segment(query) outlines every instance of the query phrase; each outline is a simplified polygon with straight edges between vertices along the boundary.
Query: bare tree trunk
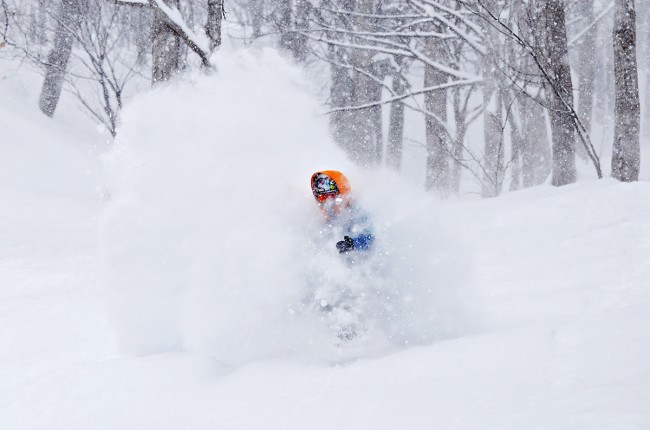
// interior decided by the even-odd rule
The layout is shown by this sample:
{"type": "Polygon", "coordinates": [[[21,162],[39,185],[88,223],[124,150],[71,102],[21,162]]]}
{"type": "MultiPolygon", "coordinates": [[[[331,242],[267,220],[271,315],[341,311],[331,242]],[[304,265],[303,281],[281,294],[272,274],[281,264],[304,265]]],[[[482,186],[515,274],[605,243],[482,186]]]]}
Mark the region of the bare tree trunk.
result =
{"type": "MultiPolygon", "coordinates": [[[[330,67],[332,84],[331,87],[331,103],[333,108],[341,108],[352,106],[353,100],[354,82],[348,69],[339,64],[343,64],[345,52],[330,45],[329,50],[329,55],[332,60],[330,67]]],[[[330,124],[331,132],[337,144],[348,154],[353,154],[355,142],[354,143],[353,123],[354,113],[348,110],[341,110],[333,113],[330,117],[330,124]]]]}
{"type": "MultiPolygon", "coordinates": [[[[174,32],[165,21],[161,11],[155,10],[152,35],[152,82],[154,85],[158,83],[167,81],[180,70],[181,66],[182,40],[174,32]]],[[[171,7],[179,8],[179,0],[165,0],[165,4],[171,7]]]]}
{"type": "MultiPolygon", "coordinates": [[[[352,121],[350,125],[353,138],[351,145],[352,150],[350,154],[352,160],[361,165],[368,166],[376,164],[377,160],[378,147],[384,144],[377,139],[378,135],[375,129],[376,108],[365,108],[352,111],[352,121]]],[[[377,91],[377,82],[368,74],[373,72],[373,52],[363,49],[352,49],[349,55],[350,62],[354,69],[353,78],[352,106],[363,106],[377,101],[382,92],[377,91]]],[[[355,13],[362,15],[371,15],[374,11],[374,0],[359,0],[355,5],[355,13]]],[[[352,24],[360,31],[369,31],[361,20],[352,24]]]]}
{"type": "MultiPolygon", "coordinates": [[[[389,167],[393,168],[399,171],[401,168],[403,147],[404,125],[404,105],[399,101],[391,103],[390,109],[389,128],[389,133],[387,146],[386,163],[389,167]]],[[[395,95],[401,95],[405,90],[404,80],[401,74],[401,69],[394,72],[392,79],[392,89],[395,95]]]]}
{"type": "Polygon", "coordinates": [[[646,62],[645,66],[646,70],[645,96],[645,135],[650,137],[650,23],[647,23],[646,30],[645,56],[646,62]]]}
{"type": "Polygon", "coordinates": [[[576,128],[570,109],[573,104],[573,88],[571,78],[571,70],[568,58],[568,51],[564,7],[564,0],[548,0],[545,6],[544,16],[546,24],[547,66],[551,80],[546,86],[546,93],[549,99],[552,136],[553,142],[553,172],[552,185],[557,186],[567,185],[576,181],[575,156],[575,136],[576,128]]]}
{"type": "Polygon", "coordinates": [[[616,0],[616,8],[613,38],[614,42],[614,61],[616,89],[615,134],[612,158],[612,176],[618,180],[628,182],[638,180],[640,164],[640,143],[639,139],[640,125],[640,109],[636,52],[636,17],[634,0],[616,0]]]}
{"type": "MultiPolygon", "coordinates": [[[[486,42],[486,53],[481,60],[481,66],[483,78],[482,92],[483,96],[483,132],[484,136],[483,171],[483,177],[481,181],[481,196],[486,197],[494,197],[500,195],[503,175],[503,151],[502,108],[501,101],[497,90],[498,86],[497,77],[497,59],[500,58],[499,49],[500,44],[499,33],[494,27],[488,24],[483,31],[483,35],[486,42]]],[[[498,2],[494,0],[487,0],[483,2],[483,7],[491,14],[498,13],[498,2]]],[[[486,22],[490,19],[486,17],[486,22]]]]}
{"type": "Polygon", "coordinates": [[[460,191],[461,176],[462,168],[462,159],[464,151],[464,142],[467,130],[467,111],[465,106],[462,106],[461,93],[461,88],[455,88],[453,92],[454,116],[456,127],[456,134],[452,149],[452,153],[453,163],[450,181],[450,188],[453,193],[458,194],[460,191]]]}
{"type": "Polygon", "coordinates": [[[277,19],[280,32],[280,46],[284,49],[291,52],[293,48],[293,35],[291,32],[293,25],[292,26],[293,6],[293,0],[277,0],[277,19]]]}
{"type": "Polygon", "coordinates": [[[298,61],[305,61],[307,53],[307,38],[296,31],[301,30],[305,30],[307,25],[309,6],[309,0],[281,0],[279,6],[279,21],[281,33],[280,39],[280,43],[283,48],[292,53],[293,57],[298,61]]]}
{"type": "MultiPolygon", "coordinates": [[[[593,95],[595,75],[596,35],[596,25],[593,25],[594,15],[593,0],[577,0],[577,7],[579,15],[583,18],[582,22],[584,26],[590,26],[588,30],[582,35],[578,43],[578,65],[577,69],[579,80],[578,105],[578,110],[581,122],[589,134],[591,128],[593,105],[593,95]]],[[[586,151],[583,148],[580,153],[583,158],[587,157],[586,151]]]]}
{"type": "Polygon", "coordinates": [[[529,187],[542,184],[548,177],[551,172],[551,153],[547,131],[544,109],[539,103],[526,97],[519,98],[520,116],[522,120],[522,133],[523,139],[522,146],[522,165],[523,187],[529,187]]]}
{"type": "Polygon", "coordinates": [[[256,39],[262,36],[262,25],[264,21],[264,8],[265,0],[248,0],[247,6],[250,12],[250,16],[252,29],[252,37],[256,39]]]}
{"type": "MultiPolygon", "coordinates": [[[[372,165],[376,163],[377,147],[382,143],[377,141],[377,134],[375,129],[374,112],[377,110],[372,106],[371,108],[357,109],[352,112],[352,122],[350,125],[353,137],[352,146],[351,157],[356,163],[366,166],[372,165]]],[[[353,74],[353,94],[352,102],[353,106],[361,106],[375,101],[376,90],[375,92],[376,83],[373,79],[362,73],[355,71],[353,74]]],[[[355,50],[351,55],[353,64],[357,70],[370,70],[371,56],[368,51],[355,50]]]]}
{"type": "MultiPolygon", "coordinates": [[[[447,117],[447,89],[428,91],[424,96],[424,102],[427,113],[425,117],[425,125],[427,154],[425,188],[429,191],[433,191],[441,197],[449,196],[450,178],[449,164],[450,154],[447,135],[444,127],[447,117]]],[[[425,66],[424,88],[445,84],[448,80],[448,75],[430,66],[425,66]]],[[[443,62],[446,55],[443,40],[434,39],[427,41],[427,56],[443,62]]]]}
{"type": "MultiPolygon", "coordinates": [[[[512,150],[511,159],[511,178],[510,191],[516,191],[522,188],[523,183],[522,179],[523,173],[523,165],[522,161],[523,157],[524,141],[521,132],[520,118],[517,116],[517,112],[513,105],[516,101],[507,100],[504,104],[511,106],[511,108],[508,121],[510,125],[511,143],[512,150]]],[[[504,97],[510,97],[510,93],[503,89],[504,97]]]]}
{"type": "Polygon", "coordinates": [[[223,0],[207,0],[207,9],[208,15],[205,30],[209,40],[210,40],[210,50],[214,51],[222,44],[222,36],[221,32],[223,13],[223,0]]]}
{"type": "MultiPolygon", "coordinates": [[[[296,0],[296,22],[295,26],[297,31],[307,31],[309,24],[308,22],[309,18],[309,9],[310,5],[309,0],[296,0]]],[[[294,45],[293,54],[295,59],[300,62],[304,62],[306,60],[308,51],[307,45],[308,41],[307,37],[303,34],[296,33],[294,36],[294,45]]]]}
{"type": "MultiPolygon", "coordinates": [[[[526,94],[521,94],[515,103],[514,108],[520,121],[521,155],[521,170],[522,186],[525,188],[539,185],[545,182],[552,170],[551,155],[551,147],[547,129],[547,122],[545,110],[541,103],[526,94]]],[[[527,27],[522,28],[523,35],[530,41],[543,39],[539,36],[545,32],[543,20],[530,20],[530,17],[541,16],[543,12],[542,5],[535,3],[524,4],[518,0],[514,0],[512,4],[518,8],[514,16],[519,21],[528,23],[527,27]]],[[[529,76],[536,76],[540,72],[532,57],[528,56],[521,59],[521,70],[529,76]]],[[[541,84],[532,84],[523,88],[530,94],[536,93],[536,98],[541,99],[541,84]]]]}
{"type": "Polygon", "coordinates": [[[78,17],[78,8],[75,0],[62,0],[59,14],[57,19],[58,23],[54,38],[54,44],[52,49],[48,56],[45,78],[39,99],[39,106],[41,111],[47,116],[52,117],[56,109],[63,87],[66,71],[72,48],[74,38],[70,31],[74,27],[78,17]]]}
{"type": "MultiPolygon", "coordinates": [[[[372,124],[371,131],[374,142],[375,154],[374,159],[372,164],[378,164],[382,162],[384,148],[382,108],[378,103],[377,105],[371,108],[369,113],[372,124]]],[[[383,88],[380,84],[373,80],[370,84],[369,99],[372,102],[377,102],[381,101],[382,92],[383,88]]]]}
{"type": "Polygon", "coordinates": [[[614,68],[611,60],[613,56],[612,49],[612,44],[610,43],[612,23],[607,19],[599,21],[596,40],[595,68],[597,71],[597,75],[595,79],[595,91],[594,116],[598,118],[598,122],[606,131],[611,125],[612,115],[614,111],[614,105],[613,98],[615,92],[613,86],[614,81],[613,72],[614,68]]]}
{"type": "Polygon", "coordinates": [[[46,0],[38,0],[37,5],[33,6],[37,9],[34,12],[35,16],[34,17],[35,22],[34,35],[34,40],[39,44],[43,45],[47,43],[47,37],[46,33],[47,23],[48,8],[50,7],[46,0]]]}
{"type": "Polygon", "coordinates": [[[484,65],[483,99],[484,119],[484,178],[482,182],[481,196],[486,197],[495,197],[500,194],[503,175],[503,146],[502,142],[503,136],[501,124],[502,122],[501,103],[496,86],[496,79],[494,67],[491,58],[484,58],[484,65]]]}
{"type": "Polygon", "coordinates": [[[143,66],[149,62],[148,53],[152,51],[152,14],[150,10],[144,8],[140,10],[133,10],[130,14],[135,21],[135,27],[141,29],[134,36],[133,42],[136,47],[138,57],[138,65],[143,66]]]}

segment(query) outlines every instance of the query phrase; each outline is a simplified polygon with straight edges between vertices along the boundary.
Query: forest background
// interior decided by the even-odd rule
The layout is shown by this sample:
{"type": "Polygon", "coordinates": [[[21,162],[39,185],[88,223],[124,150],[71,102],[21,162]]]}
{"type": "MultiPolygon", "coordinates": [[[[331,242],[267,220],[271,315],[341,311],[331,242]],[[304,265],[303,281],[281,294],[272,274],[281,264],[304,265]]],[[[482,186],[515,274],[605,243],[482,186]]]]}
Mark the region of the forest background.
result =
{"type": "Polygon", "coordinates": [[[335,140],[359,166],[386,165],[418,180],[426,189],[442,197],[463,193],[478,193],[487,198],[549,181],[557,186],[575,182],[580,175],[599,177],[610,175],[625,182],[639,179],[642,136],[650,134],[650,55],[650,5],[627,0],[213,0],[4,0],[0,4],[0,59],[23,60],[37,66],[44,76],[39,105],[45,115],[54,116],[60,96],[75,96],[82,108],[115,137],[119,130],[120,113],[127,98],[196,69],[218,74],[219,65],[213,53],[223,45],[272,45],[282,50],[313,75],[335,140]]]}

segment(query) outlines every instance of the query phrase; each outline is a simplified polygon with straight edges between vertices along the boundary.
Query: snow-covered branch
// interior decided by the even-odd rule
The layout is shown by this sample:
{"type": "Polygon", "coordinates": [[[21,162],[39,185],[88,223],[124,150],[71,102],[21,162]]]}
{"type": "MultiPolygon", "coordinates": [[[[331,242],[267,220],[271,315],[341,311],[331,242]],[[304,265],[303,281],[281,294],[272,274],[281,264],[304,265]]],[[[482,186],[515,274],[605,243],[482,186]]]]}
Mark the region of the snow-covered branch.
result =
{"type": "Polygon", "coordinates": [[[209,42],[205,36],[196,33],[187,25],[178,9],[167,6],[162,0],[149,0],[150,5],[156,10],[162,13],[163,18],[170,27],[201,59],[204,66],[210,68],[212,67],[209,61],[210,46],[209,42]]]}
{"type": "Polygon", "coordinates": [[[330,110],[326,113],[331,114],[337,112],[359,110],[367,109],[369,108],[392,103],[399,101],[418,95],[433,91],[452,88],[459,86],[463,86],[474,85],[481,82],[480,77],[475,79],[462,80],[449,82],[445,84],[429,87],[413,91],[376,102],[355,106],[342,107],[330,110]]]}
{"type": "Polygon", "coordinates": [[[208,39],[203,35],[195,33],[187,24],[178,10],[165,4],[163,0],[107,0],[116,4],[140,7],[149,7],[158,12],[164,21],[176,35],[182,39],[192,51],[193,51],[200,57],[203,66],[209,69],[214,68],[210,61],[211,46],[208,39]]]}

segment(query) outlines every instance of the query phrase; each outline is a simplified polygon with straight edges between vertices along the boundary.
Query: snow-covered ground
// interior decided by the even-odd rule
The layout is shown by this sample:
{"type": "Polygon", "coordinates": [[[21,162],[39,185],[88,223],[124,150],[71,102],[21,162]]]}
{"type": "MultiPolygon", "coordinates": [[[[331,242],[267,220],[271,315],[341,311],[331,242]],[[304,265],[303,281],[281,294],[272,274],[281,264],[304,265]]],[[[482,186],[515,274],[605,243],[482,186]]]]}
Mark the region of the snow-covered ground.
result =
{"type": "Polygon", "coordinates": [[[362,171],[351,166],[327,138],[326,124],[300,73],[270,52],[224,54],[217,77],[199,77],[150,92],[129,103],[115,148],[105,150],[105,137],[86,122],[75,120],[72,107],[64,105],[56,120],[43,119],[35,107],[35,85],[20,87],[8,74],[0,84],[0,429],[419,429],[442,428],[642,429],[650,426],[650,183],[621,184],[612,180],[586,181],[558,189],[545,185],[490,200],[437,201],[387,171],[362,171]],[[311,171],[337,167],[348,172],[358,199],[372,214],[379,239],[379,254],[367,263],[378,270],[357,278],[329,250],[315,248],[309,237],[318,231],[319,216],[307,185],[311,171]],[[304,305],[304,288],[352,279],[361,293],[377,292],[369,309],[392,310],[363,316],[369,328],[364,340],[338,346],[320,317],[304,305]]]}

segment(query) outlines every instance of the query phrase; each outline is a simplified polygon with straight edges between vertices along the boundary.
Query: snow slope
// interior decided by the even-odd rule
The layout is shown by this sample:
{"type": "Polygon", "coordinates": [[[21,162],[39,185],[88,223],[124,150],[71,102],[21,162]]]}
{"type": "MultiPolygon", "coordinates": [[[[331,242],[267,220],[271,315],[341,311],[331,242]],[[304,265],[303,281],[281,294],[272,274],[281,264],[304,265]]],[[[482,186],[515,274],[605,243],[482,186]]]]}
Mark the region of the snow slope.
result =
{"type": "Polygon", "coordinates": [[[451,311],[456,293],[464,291],[463,278],[452,269],[461,262],[461,252],[440,247],[445,235],[430,224],[435,207],[420,191],[411,191],[399,178],[383,173],[368,176],[353,168],[329,138],[326,126],[299,70],[290,66],[272,51],[240,53],[221,59],[218,79],[196,76],[191,83],[161,89],[137,100],[124,113],[124,126],[114,150],[107,161],[108,183],[113,199],[102,227],[106,282],[111,299],[111,314],[123,349],[135,354],[183,349],[207,352],[232,366],[265,357],[305,355],[339,361],[341,350],[321,351],[323,343],[333,343],[320,313],[310,310],[303,297],[309,289],[321,300],[336,301],[329,290],[335,285],[347,285],[358,296],[366,295],[364,306],[386,317],[366,319],[374,339],[358,351],[344,351],[344,358],[379,353],[394,345],[428,342],[461,329],[451,311]],[[375,257],[364,264],[366,275],[343,265],[334,244],[343,237],[333,238],[325,247],[313,243],[322,228],[321,216],[308,186],[312,172],[333,167],[347,171],[354,186],[367,191],[357,194],[357,199],[371,210],[380,241],[375,257]],[[402,210],[386,207],[387,193],[402,210]],[[410,205],[420,199],[417,209],[410,205]],[[178,100],[173,105],[163,100],[178,100]]]}
{"type": "Polygon", "coordinates": [[[544,186],[485,201],[435,201],[386,171],[361,172],[349,165],[327,138],[326,126],[299,72],[271,52],[224,54],[218,77],[199,77],[146,94],[128,106],[119,140],[110,154],[100,158],[102,137],[81,124],[43,119],[14,86],[3,83],[0,116],[3,122],[0,155],[0,427],[10,429],[199,429],[216,428],[341,429],[448,428],[633,429],[650,427],[650,295],[647,278],[650,271],[650,183],[621,184],[609,179],[556,188],[544,186]],[[382,250],[373,262],[382,276],[362,278],[361,286],[380,290],[376,305],[396,309],[390,316],[368,316],[373,328],[357,346],[336,346],[316,317],[296,307],[311,272],[316,271],[332,282],[349,275],[325,249],[314,249],[304,237],[318,231],[318,216],[306,183],[311,171],[337,166],[349,173],[359,201],[372,212],[382,250]],[[110,192],[110,202],[102,201],[104,187],[110,192]]]}

